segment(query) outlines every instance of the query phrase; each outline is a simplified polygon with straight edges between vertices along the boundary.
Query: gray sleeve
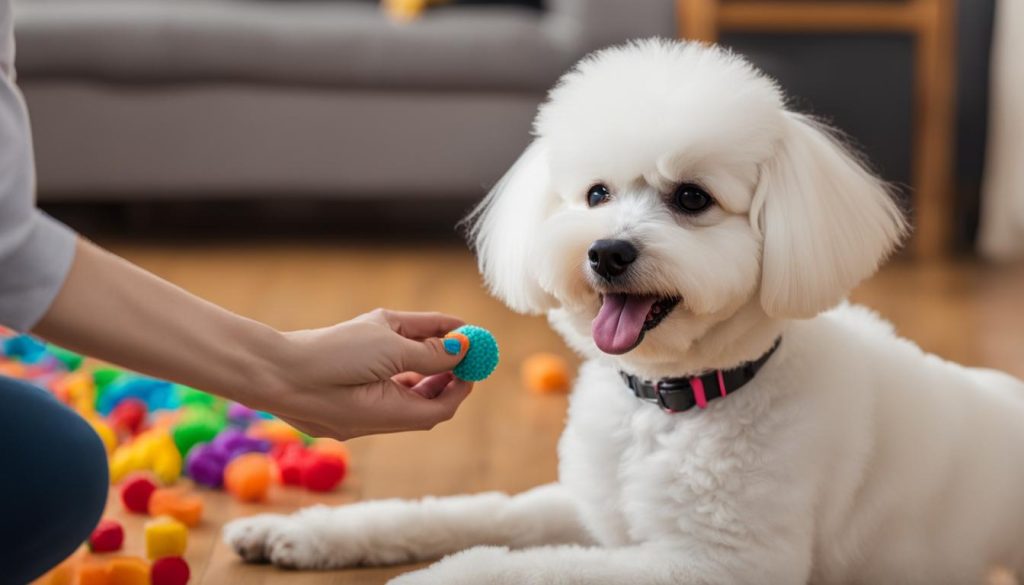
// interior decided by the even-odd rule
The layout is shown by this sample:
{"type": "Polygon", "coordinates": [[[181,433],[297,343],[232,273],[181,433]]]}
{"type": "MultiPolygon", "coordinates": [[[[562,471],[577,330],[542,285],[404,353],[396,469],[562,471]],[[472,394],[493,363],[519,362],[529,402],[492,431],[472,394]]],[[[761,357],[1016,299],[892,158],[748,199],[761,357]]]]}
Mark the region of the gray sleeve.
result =
{"type": "Polygon", "coordinates": [[[0,0],[0,324],[22,331],[31,329],[46,312],[63,284],[73,259],[76,235],[70,229],[35,208],[35,182],[32,143],[27,111],[20,93],[14,85],[12,20],[10,0],[0,0]]]}

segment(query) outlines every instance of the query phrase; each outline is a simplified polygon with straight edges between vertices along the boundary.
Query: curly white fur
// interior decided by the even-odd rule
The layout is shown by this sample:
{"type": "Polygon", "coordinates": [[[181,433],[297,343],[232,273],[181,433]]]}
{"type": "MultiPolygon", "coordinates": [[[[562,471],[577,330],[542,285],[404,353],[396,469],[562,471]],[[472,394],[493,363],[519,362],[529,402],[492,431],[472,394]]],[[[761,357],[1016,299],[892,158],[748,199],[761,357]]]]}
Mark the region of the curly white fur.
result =
{"type": "Polygon", "coordinates": [[[786,110],[779,88],[743,60],[722,50],[691,44],[647,41],[595,53],[563,78],[537,116],[535,142],[476,212],[474,235],[483,274],[495,294],[519,311],[544,312],[572,346],[591,359],[580,370],[560,448],[560,482],[514,496],[495,493],[417,501],[384,501],[239,520],[226,527],[225,538],[243,558],[302,568],[336,568],[365,564],[394,564],[449,556],[430,567],[395,578],[395,584],[705,584],[710,585],[977,584],[992,563],[1024,570],[1024,465],[1014,464],[1024,444],[1024,383],[998,372],[966,368],[924,353],[867,310],[841,302],[848,290],[873,272],[901,237],[905,224],[884,187],[819,124],[786,110]],[[630,240],[640,250],[630,278],[645,291],[681,297],[682,303],[633,350],[616,357],[599,352],[589,330],[600,305],[602,286],[587,267],[586,250],[594,240],[611,237],[630,240]],[[701,409],[671,415],[633,397],[617,377],[619,368],[650,377],[686,375],[736,365],[761,355],[780,334],[783,343],[755,379],[738,392],[701,409]],[[680,182],[698,183],[714,196],[715,206],[699,215],[677,214],[665,199],[680,182]],[[584,200],[593,183],[605,183],[613,194],[608,203],[589,209],[584,200]]]}

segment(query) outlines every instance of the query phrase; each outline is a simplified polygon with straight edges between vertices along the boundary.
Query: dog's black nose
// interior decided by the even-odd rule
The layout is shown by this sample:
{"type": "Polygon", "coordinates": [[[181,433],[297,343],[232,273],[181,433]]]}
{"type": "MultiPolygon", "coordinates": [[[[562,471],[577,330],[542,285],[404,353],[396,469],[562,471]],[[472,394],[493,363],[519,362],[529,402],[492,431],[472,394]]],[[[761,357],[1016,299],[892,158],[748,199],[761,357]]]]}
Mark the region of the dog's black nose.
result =
{"type": "Polygon", "coordinates": [[[589,249],[588,254],[589,262],[593,271],[606,279],[610,279],[624,273],[630,265],[636,260],[638,253],[635,247],[629,241],[604,239],[595,241],[589,249]]]}

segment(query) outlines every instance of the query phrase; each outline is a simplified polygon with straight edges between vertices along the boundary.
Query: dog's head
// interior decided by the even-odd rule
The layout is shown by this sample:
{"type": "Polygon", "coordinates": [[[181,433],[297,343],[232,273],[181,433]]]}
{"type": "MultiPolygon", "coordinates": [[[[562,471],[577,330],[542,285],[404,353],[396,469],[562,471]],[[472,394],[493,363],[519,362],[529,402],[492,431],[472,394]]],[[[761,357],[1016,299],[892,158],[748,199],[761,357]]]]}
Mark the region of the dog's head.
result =
{"type": "Polygon", "coordinates": [[[667,360],[679,355],[713,327],[754,306],[761,319],[808,318],[836,304],[891,251],[905,229],[902,217],[885,187],[820,124],[787,110],[778,86],[741,58],[715,47],[660,41],[646,41],[598,52],[579,63],[555,87],[535,120],[535,140],[472,216],[472,235],[485,280],[495,294],[517,311],[535,313],[558,310],[571,343],[583,349],[617,355],[625,362],[667,360]]]}

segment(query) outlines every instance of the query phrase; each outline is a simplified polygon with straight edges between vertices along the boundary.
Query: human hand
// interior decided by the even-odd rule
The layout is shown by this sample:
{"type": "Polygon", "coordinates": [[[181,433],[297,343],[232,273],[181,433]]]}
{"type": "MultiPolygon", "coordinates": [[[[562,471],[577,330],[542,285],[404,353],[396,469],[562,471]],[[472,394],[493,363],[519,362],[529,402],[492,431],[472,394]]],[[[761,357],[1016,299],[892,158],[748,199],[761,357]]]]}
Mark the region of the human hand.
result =
{"type": "Polygon", "coordinates": [[[460,361],[468,348],[460,346],[456,354],[448,354],[441,336],[464,324],[456,318],[436,313],[407,313],[379,309],[328,328],[284,333],[276,369],[280,384],[273,384],[270,391],[256,396],[259,403],[254,405],[274,413],[299,429],[313,435],[345,439],[367,434],[429,429],[450,418],[472,389],[472,384],[455,378],[450,372],[460,361]]]}

